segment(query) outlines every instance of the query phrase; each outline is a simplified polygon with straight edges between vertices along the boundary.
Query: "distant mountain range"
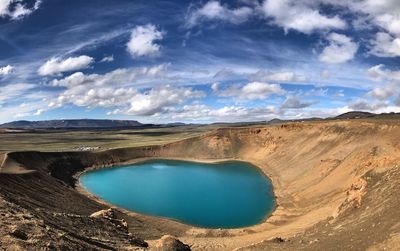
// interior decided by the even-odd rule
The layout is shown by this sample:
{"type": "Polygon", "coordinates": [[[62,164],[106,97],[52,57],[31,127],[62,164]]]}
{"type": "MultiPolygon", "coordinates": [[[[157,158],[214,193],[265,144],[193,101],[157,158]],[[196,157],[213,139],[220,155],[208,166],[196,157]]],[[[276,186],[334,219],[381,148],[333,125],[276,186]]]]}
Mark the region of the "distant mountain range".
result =
{"type": "MultiPolygon", "coordinates": [[[[134,120],[117,120],[95,119],[69,119],[67,120],[57,120],[35,121],[27,121],[23,120],[6,123],[0,125],[0,128],[15,129],[107,129],[138,128],[151,128],[170,127],[174,127],[190,125],[194,125],[195,124],[176,123],[162,124],[158,125],[154,124],[143,124],[134,120]]],[[[213,123],[213,125],[230,126],[245,126],[261,124],[276,124],[294,121],[313,121],[324,120],[347,119],[355,119],[372,118],[374,119],[387,118],[385,119],[394,118],[400,119],[400,113],[390,113],[376,114],[367,112],[353,111],[354,112],[349,112],[333,117],[325,119],[319,118],[310,118],[294,120],[283,120],[275,118],[269,121],[248,122],[226,123],[223,122],[219,123],[213,123]]]]}
{"type": "Polygon", "coordinates": [[[353,112],[348,112],[335,117],[332,119],[364,119],[368,118],[377,119],[400,119],[400,113],[393,113],[395,112],[388,113],[374,114],[376,113],[362,112],[355,111],[353,112]]]}
{"type": "Polygon", "coordinates": [[[23,120],[2,124],[1,123],[0,128],[20,129],[48,129],[53,128],[51,129],[82,128],[116,128],[135,127],[139,127],[145,125],[135,120],[116,120],[94,119],[72,119],[70,120],[58,120],[36,121],[27,121],[23,120]]]}

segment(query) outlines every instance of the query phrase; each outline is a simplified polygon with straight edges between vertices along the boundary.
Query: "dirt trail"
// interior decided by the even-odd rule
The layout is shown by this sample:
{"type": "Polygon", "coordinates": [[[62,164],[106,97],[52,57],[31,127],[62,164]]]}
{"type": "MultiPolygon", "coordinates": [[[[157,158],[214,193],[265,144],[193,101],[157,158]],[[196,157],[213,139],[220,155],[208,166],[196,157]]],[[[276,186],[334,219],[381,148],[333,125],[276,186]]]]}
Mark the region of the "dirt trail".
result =
{"type": "MultiPolygon", "coordinates": [[[[44,221],[44,225],[62,226],[65,231],[69,229],[65,221],[72,221],[68,214],[78,215],[84,219],[94,212],[107,207],[74,189],[74,175],[90,166],[99,168],[124,163],[131,163],[139,159],[155,157],[174,158],[202,161],[212,161],[222,159],[236,159],[250,162],[256,165],[272,179],[278,204],[277,208],[270,218],[258,225],[241,229],[217,230],[196,228],[168,220],[121,211],[118,216],[127,220],[132,235],[148,240],[150,247],[154,247],[158,239],[165,234],[172,234],[191,246],[193,250],[210,250],[317,249],[335,250],[340,246],[353,250],[376,249],[398,245],[399,222],[400,216],[394,208],[400,181],[400,125],[397,120],[344,120],[338,121],[292,123],[256,128],[232,128],[220,129],[201,136],[161,146],[119,149],[96,153],[46,153],[32,152],[10,153],[6,161],[14,161],[27,170],[33,170],[37,172],[23,175],[0,174],[0,194],[8,201],[28,211],[44,221]],[[64,213],[66,218],[54,218],[43,211],[64,213]],[[372,223],[381,231],[371,231],[372,223]]],[[[110,235],[108,245],[120,248],[125,247],[126,240],[110,235]]],[[[85,229],[90,235],[90,226],[81,225],[74,227],[85,229]]]]}

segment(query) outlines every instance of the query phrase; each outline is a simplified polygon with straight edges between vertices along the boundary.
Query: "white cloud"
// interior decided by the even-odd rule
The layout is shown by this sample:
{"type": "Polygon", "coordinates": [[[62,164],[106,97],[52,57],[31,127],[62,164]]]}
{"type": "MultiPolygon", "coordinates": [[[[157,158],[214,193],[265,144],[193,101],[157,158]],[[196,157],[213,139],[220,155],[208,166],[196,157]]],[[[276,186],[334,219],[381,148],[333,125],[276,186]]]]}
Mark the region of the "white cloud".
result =
{"type": "Polygon", "coordinates": [[[304,33],[309,34],[317,30],[343,29],[347,27],[347,23],[338,16],[327,16],[320,13],[317,5],[308,3],[310,1],[280,0],[266,0],[261,4],[255,1],[240,1],[243,6],[235,8],[229,8],[229,6],[221,4],[219,1],[211,0],[199,8],[189,10],[186,20],[186,26],[190,28],[195,26],[205,21],[212,20],[223,21],[235,24],[239,24],[248,20],[252,17],[264,18],[271,19],[273,23],[284,28],[285,32],[291,30],[295,30],[304,33]]]}
{"type": "Polygon", "coordinates": [[[274,23],[284,28],[285,32],[287,32],[292,29],[304,33],[309,34],[317,30],[343,29],[347,27],[346,22],[337,16],[328,16],[321,14],[319,10],[308,5],[304,1],[288,0],[265,0],[262,5],[262,10],[265,16],[272,19],[274,23]]]}
{"type": "Polygon", "coordinates": [[[372,54],[381,57],[396,57],[400,56],[400,37],[395,37],[391,35],[388,33],[383,32],[379,32],[376,34],[376,38],[372,42],[373,47],[371,51],[372,54]]]}
{"type": "Polygon", "coordinates": [[[362,0],[360,1],[349,1],[348,6],[351,9],[356,12],[364,13],[368,14],[369,18],[373,24],[377,25],[382,28],[391,33],[396,34],[400,34],[400,27],[399,29],[400,19],[398,13],[400,13],[400,2],[396,0],[362,0]]]}
{"type": "Polygon", "coordinates": [[[129,53],[130,53],[132,57],[155,56],[159,55],[160,51],[160,45],[155,43],[158,39],[159,40],[163,39],[164,33],[165,32],[159,31],[153,24],[149,24],[144,26],[138,26],[132,31],[130,40],[127,44],[127,49],[129,53]]]}
{"type": "MultiPolygon", "coordinates": [[[[358,15],[363,13],[365,17],[363,26],[367,25],[371,27],[377,28],[381,31],[377,33],[375,38],[371,42],[372,46],[371,53],[380,57],[395,57],[400,56],[400,1],[396,0],[362,0],[358,1],[349,1],[344,5],[358,15]]],[[[356,25],[355,28],[359,28],[356,25]]]]}
{"type": "Polygon", "coordinates": [[[384,86],[386,87],[381,87],[375,88],[371,91],[366,94],[369,96],[371,96],[376,98],[380,100],[385,100],[392,96],[397,92],[399,88],[396,86],[384,86]]]}
{"type": "Polygon", "coordinates": [[[382,64],[380,64],[369,68],[367,72],[370,78],[377,81],[383,81],[383,84],[375,88],[367,93],[367,96],[371,96],[377,99],[381,100],[385,100],[395,95],[400,93],[400,71],[393,71],[383,68],[386,67],[382,64]]]}
{"type": "Polygon", "coordinates": [[[26,102],[21,104],[10,106],[2,107],[0,110],[0,122],[7,122],[24,117],[33,116],[38,115],[38,110],[40,110],[43,105],[44,105],[42,101],[34,101],[30,102],[26,102]]]}
{"type": "Polygon", "coordinates": [[[114,56],[112,55],[108,56],[107,56],[101,59],[100,61],[101,63],[112,62],[114,61],[114,56]]]}
{"type": "Polygon", "coordinates": [[[11,74],[14,70],[15,68],[13,66],[9,65],[2,67],[0,67],[0,76],[3,76],[11,74]]]}
{"type": "Polygon", "coordinates": [[[235,85],[223,90],[219,90],[217,94],[222,97],[236,97],[242,100],[250,100],[265,99],[272,94],[276,94],[281,95],[285,92],[279,84],[272,84],[261,82],[250,82],[243,86],[239,86],[235,85]]]}
{"type": "Polygon", "coordinates": [[[103,107],[113,109],[109,114],[119,114],[149,116],[158,113],[163,113],[189,99],[194,99],[202,96],[203,93],[187,87],[175,87],[167,85],[163,85],[141,90],[136,87],[141,82],[151,81],[156,79],[159,80],[164,78],[167,65],[163,64],[152,67],[133,68],[125,69],[119,69],[103,74],[91,74],[87,75],[80,72],[75,73],[62,79],[52,81],[52,86],[61,86],[67,89],[49,103],[49,108],[55,108],[63,106],[67,104],[73,104],[77,106],[92,108],[99,107],[103,107]]]}
{"type": "Polygon", "coordinates": [[[384,69],[385,66],[382,64],[378,64],[380,65],[376,65],[368,69],[367,74],[373,79],[380,80],[399,81],[400,81],[400,71],[395,71],[384,69]]]}
{"type": "Polygon", "coordinates": [[[349,108],[353,110],[364,111],[376,111],[380,109],[384,108],[388,106],[387,103],[383,102],[373,102],[363,99],[359,99],[354,102],[350,103],[349,108]]]}
{"type": "Polygon", "coordinates": [[[353,59],[358,49],[358,44],[352,41],[352,39],[344,35],[335,33],[328,34],[327,40],[329,41],[329,46],[325,47],[319,57],[320,61],[330,64],[341,64],[353,59]]]}
{"type": "Polygon", "coordinates": [[[281,108],[286,109],[300,109],[305,108],[317,103],[318,102],[303,102],[297,97],[293,96],[289,96],[283,103],[281,106],[281,108]]]}
{"type": "Polygon", "coordinates": [[[220,108],[216,108],[210,107],[204,104],[198,103],[192,103],[194,104],[184,105],[183,107],[170,110],[168,114],[158,116],[162,119],[169,121],[182,121],[180,120],[189,121],[194,121],[198,123],[200,121],[204,121],[208,122],[213,121],[225,122],[244,121],[254,121],[269,120],[277,116],[277,111],[274,106],[259,107],[231,106],[225,106],[220,108]]]}
{"type": "Polygon", "coordinates": [[[81,72],[77,72],[71,75],[61,79],[57,79],[52,81],[52,86],[62,86],[70,88],[74,87],[85,86],[88,88],[100,87],[109,85],[116,86],[121,86],[132,83],[137,82],[142,79],[161,79],[164,77],[168,64],[161,64],[152,67],[130,68],[117,69],[113,71],[103,74],[85,74],[81,72]]]}
{"type": "Polygon", "coordinates": [[[380,26],[384,28],[389,32],[393,34],[397,34],[400,35],[400,16],[387,13],[385,13],[376,17],[376,21],[378,24],[380,26]]]}
{"type": "Polygon", "coordinates": [[[267,72],[263,70],[261,70],[253,74],[249,77],[254,81],[258,81],[265,82],[269,81],[280,82],[302,82],[307,81],[307,77],[299,75],[295,73],[290,71],[274,72],[267,72]]]}
{"type": "Polygon", "coordinates": [[[0,104],[4,103],[10,100],[12,100],[16,98],[20,98],[21,96],[25,94],[31,89],[35,87],[33,84],[19,83],[15,84],[9,84],[1,87],[0,96],[0,104]]]}
{"type": "Polygon", "coordinates": [[[154,88],[147,92],[141,93],[136,94],[131,98],[130,107],[121,113],[132,115],[137,115],[148,116],[166,112],[171,108],[175,107],[185,101],[190,99],[202,97],[203,93],[199,91],[195,91],[191,88],[182,87],[178,88],[174,88],[168,85],[157,88],[154,88]]]}
{"type": "Polygon", "coordinates": [[[46,76],[55,75],[65,72],[73,71],[87,68],[94,62],[94,58],[84,55],[76,57],[70,57],[66,59],[56,58],[52,58],[49,60],[38,69],[38,74],[42,76],[46,76]]]}
{"type": "Polygon", "coordinates": [[[385,66],[383,64],[379,64],[372,67],[367,70],[369,76],[374,79],[381,79],[386,76],[386,74],[382,68],[385,66]]]}
{"type": "Polygon", "coordinates": [[[230,9],[227,5],[223,5],[218,1],[211,0],[206,3],[201,7],[197,9],[190,11],[186,18],[186,23],[187,27],[192,27],[198,25],[200,22],[208,20],[217,20],[229,22],[234,24],[238,24],[247,21],[253,13],[254,11],[252,8],[245,6],[234,9],[230,9]]]}
{"type": "Polygon", "coordinates": [[[5,122],[13,120],[19,118],[28,116],[32,116],[41,114],[46,110],[47,102],[48,98],[55,94],[47,92],[32,90],[38,86],[33,84],[23,83],[17,83],[15,84],[9,84],[1,87],[0,94],[0,122],[5,122]]]}
{"type": "Polygon", "coordinates": [[[42,2],[41,0],[36,0],[34,4],[31,8],[27,7],[27,5],[23,3],[23,0],[1,0],[0,3],[0,17],[8,17],[14,20],[23,18],[24,17],[39,9],[40,6],[42,2]]]}

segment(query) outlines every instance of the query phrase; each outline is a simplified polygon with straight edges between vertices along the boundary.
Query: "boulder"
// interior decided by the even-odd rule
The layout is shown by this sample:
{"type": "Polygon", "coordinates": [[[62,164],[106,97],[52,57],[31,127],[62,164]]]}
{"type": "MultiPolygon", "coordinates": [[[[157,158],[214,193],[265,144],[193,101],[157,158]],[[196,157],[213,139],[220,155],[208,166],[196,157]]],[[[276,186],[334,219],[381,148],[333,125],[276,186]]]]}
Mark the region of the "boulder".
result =
{"type": "Polygon", "coordinates": [[[164,235],[158,242],[156,246],[156,250],[161,251],[189,251],[191,250],[189,246],[183,243],[175,237],[168,235],[164,235]]]}

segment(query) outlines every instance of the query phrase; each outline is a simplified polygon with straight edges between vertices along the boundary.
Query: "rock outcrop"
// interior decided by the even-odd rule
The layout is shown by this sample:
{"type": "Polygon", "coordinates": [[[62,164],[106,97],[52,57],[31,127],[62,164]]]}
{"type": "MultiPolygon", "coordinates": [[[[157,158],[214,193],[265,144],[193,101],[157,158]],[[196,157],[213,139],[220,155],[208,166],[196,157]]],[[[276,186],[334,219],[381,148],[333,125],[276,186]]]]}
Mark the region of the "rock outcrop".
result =
{"type": "Polygon", "coordinates": [[[158,242],[156,246],[156,250],[159,251],[189,251],[191,250],[189,246],[185,244],[180,241],[175,237],[170,235],[164,235],[158,242]]]}

